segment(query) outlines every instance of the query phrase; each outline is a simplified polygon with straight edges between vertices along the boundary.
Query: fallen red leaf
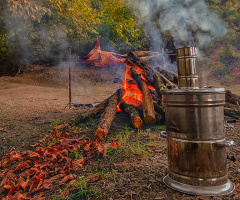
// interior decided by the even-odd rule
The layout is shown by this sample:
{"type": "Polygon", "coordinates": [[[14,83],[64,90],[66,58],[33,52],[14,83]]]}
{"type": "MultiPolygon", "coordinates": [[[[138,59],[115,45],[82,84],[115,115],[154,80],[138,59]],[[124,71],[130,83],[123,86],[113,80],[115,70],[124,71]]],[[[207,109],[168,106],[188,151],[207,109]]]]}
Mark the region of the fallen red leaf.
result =
{"type": "Polygon", "coordinates": [[[30,166],[28,161],[24,161],[20,163],[15,167],[14,171],[15,170],[16,171],[21,170],[22,171],[26,169],[32,167],[30,166]]]}
{"type": "Polygon", "coordinates": [[[45,149],[42,147],[40,148],[39,148],[37,152],[40,154],[44,153],[45,149]]]}
{"type": "Polygon", "coordinates": [[[59,125],[55,127],[54,126],[54,130],[59,130],[63,128],[64,128],[64,124],[60,124],[62,125],[59,125]]]}
{"type": "Polygon", "coordinates": [[[29,159],[33,160],[40,157],[41,156],[37,153],[32,151],[27,151],[23,152],[22,156],[24,156],[29,159]]]}
{"type": "Polygon", "coordinates": [[[100,175],[92,177],[91,178],[92,182],[96,182],[98,180],[102,180],[102,176],[100,175]]]}
{"type": "Polygon", "coordinates": [[[86,151],[90,151],[90,145],[92,144],[89,143],[85,145],[84,150],[86,151]]]}
{"type": "Polygon", "coordinates": [[[9,196],[15,191],[19,189],[19,186],[15,186],[15,184],[10,190],[7,195],[8,196],[9,196]]]}
{"type": "Polygon", "coordinates": [[[20,191],[16,192],[12,197],[11,200],[26,200],[31,198],[24,197],[22,193],[20,191]]]}
{"type": "Polygon", "coordinates": [[[9,190],[11,189],[11,186],[10,185],[6,185],[2,187],[4,187],[4,189],[9,190]]]}
{"type": "Polygon", "coordinates": [[[100,154],[101,153],[104,155],[102,156],[106,156],[107,152],[107,148],[105,144],[97,143],[96,145],[100,154]]]}
{"type": "Polygon", "coordinates": [[[64,150],[60,151],[60,154],[63,154],[68,155],[68,150],[66,149],[62,149],[64,150]]]}
{"type": "Polygon", "coordinates": [[[76,175],[72,174],[70,174],[66,176],[59,182],[59,185],[66,183],[68,180],[72,180],[76,178],[76,175]]]}
{"type": "Polygon", "coordinates": [[[72,164],[73,164],[73,169],[77,172],[79,168],[83,166],[83,164],[84,164],[88,161],[84,158],[79,159],[75,160],[74,160],[72,164]]]}
{"type": "Polygon", "coordinates": [[[26,180],[27,181],[23,181],[23,178],[20,176],[18,183],[19,187],[21,187],[25,192],[25,190],[28,185],[29,179],[29,175],[26,180]]]}
{"type": "Polygon", "coordinates": [[[39,193],[41,194],[35,196],[32,198],[30,199],[33,200],[45,200],[45,197],[42,197],[43,193],[39,193]]]}
{"type": "Polygon", "coordinates": [[[42,189],[45,189],[42,187],[38,187],[40,188],[35,188],[30,191],[29,194],[32,194],[42,189]]]}
{"type": "Polygon", "coordinates": [[[63,138],[66,134],[66,132],[62,132],[61,135],[63,138]]]}
{"type": "Polygon", "coordinates": [[[14,151],[13,151],[11,152],[10,153],[10,161],[14,161],[17,160],[22,159],[20,154],[18,152],[14,151]]]}
{"type": "Polygon", "coordinates": [[[110,145],[110,146],[115,147],[120,147],[121,143],[117,141],[114,140],[110,145]]]}

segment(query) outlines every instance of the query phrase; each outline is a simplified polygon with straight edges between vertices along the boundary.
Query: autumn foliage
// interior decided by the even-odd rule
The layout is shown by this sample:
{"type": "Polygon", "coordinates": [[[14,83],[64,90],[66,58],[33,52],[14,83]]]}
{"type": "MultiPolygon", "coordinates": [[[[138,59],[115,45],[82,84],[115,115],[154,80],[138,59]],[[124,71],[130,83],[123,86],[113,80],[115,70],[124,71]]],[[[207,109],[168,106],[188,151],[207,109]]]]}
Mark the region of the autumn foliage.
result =
{"type": "MultiPolygon", "coordinates": [[[[90,158],[98,154],[100,154],[106,157],[107,149],[105,142],[99,139],[90,139],[81,134],[81,131],[61,132],[60,130],[61,126],[54,128],[50,134],[48,134],[41,140],[33,146],[40,146],[34,151],[26,151],[21,153],[14,151],[4,155],[0,164],[0,197],[4,200],[8,199],[15,200],[27,199],[36,200],[45,199],[42,192],[52,189],[54,185],[63,185],[69,182],[69,186],[74,185],[74,181],[78,179],[76,174],[90,158]],[[50,146],[45,145],[50,141],[52,141],[50,146]]],[[[91,177],[89,181],[92,182],[102,179],[100,175],[91,177]]],[[[117,147],[121,144],[115,141],[109,146],[117,147]]]]}

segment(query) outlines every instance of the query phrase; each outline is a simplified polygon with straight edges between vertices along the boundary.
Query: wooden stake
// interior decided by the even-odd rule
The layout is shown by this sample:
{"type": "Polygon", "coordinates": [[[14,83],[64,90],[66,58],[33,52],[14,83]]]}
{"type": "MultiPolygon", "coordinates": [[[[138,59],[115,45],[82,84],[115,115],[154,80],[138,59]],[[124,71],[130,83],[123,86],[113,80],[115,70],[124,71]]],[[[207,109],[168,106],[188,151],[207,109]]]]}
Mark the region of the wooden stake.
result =
{"type": "Polygon", "coordinates": [[[69,50],[69,71],[68,69],[69,75],[69,109],[71,109],[71,100],[72,102],[71,97],[71,48],[72,48],[70,45],[69,50]]]}

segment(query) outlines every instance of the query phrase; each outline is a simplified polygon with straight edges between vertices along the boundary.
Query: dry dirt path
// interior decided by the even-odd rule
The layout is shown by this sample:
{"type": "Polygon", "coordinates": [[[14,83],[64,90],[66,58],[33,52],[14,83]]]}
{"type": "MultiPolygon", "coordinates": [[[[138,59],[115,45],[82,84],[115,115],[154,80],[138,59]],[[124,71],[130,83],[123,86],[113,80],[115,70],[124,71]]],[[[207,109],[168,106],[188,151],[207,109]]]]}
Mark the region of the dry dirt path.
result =
{"type": "MultiPolygon", "coordinates": [[[[61,122],[67,120],[76,114],[80,110],[65,108],[68,104],[68,68],[64,65],[56,67],[33,66],[24,70],[24,73],[14,77],[6,76],[0,77],[0,156],[12,149],[21,150],[25,150],[31,148],[29,145],[35,143],[38,139],[42,138],[44,134],[54,126],[61,122]]],[[[95,70],[97,69],[79,68],[72,68],[72,103],[93,104],[100,102],[112,94],[118,86],[113,84],[111,79],[113,76],[103,77],[107,75],[101,71],[104,69],[95,70]]]]}

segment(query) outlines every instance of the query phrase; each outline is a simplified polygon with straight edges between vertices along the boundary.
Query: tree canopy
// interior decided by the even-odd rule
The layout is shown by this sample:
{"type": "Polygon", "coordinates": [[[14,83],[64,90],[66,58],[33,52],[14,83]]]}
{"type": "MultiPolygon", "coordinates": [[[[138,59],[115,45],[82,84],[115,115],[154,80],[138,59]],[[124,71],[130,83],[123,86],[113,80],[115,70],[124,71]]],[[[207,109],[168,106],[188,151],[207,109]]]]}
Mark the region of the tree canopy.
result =
{"type": "MultiPolygon", "coordinates": [[[[125,53],[132,49],[137,49],[146,50],[150,45],[149,43],[152,32],[147,32],[143,25],[152,25],[141,19],[143,23],[138,22],[139,13],[134,11],[134,7],[130,7],[129,0],[1,0],[0,3],[0,63],[7,67],[11,63],[22,64],[32,63],[43,64],[45,63],[52,64],[60,58],[64,57],[69,45],[73,46],[73,51],[78,53],[80,49],[84,49],[86,43],[93,43],[97,36],[102,40],[107,42],[117,50],[125,53]]],[[[238,49],[240,45],[239,29],[240,19],[240,4],[238,0],[223,0],[219,1],[213,0],[206,0],[209,7],[218,12],[228,28],[227,41],[238,49]]],[[[161,22],[161,9],[153,16],[152,23],[161,22]]],[[[155,28],[157,28],[156,34],[161,34],[161,24],[155,28]]],[[[144,12],[144,6],[142,6],[140,11],[144,12]]],[[[171,37],[166,31],[164,34],[171,37]]],[[[150,9],[157,9],[154,6],[150,9]]],[[[165,2],[159,1],[161,4],[165,2]]]]}
{"type": "Polygon", "coordinates": [[[1,11],[0,22],[3,28],[0,33],[0,43],[3,47],[0,49],[2,57],[0,59],[7,60],[9,56],[14,56],[23,63],[30,62],[40,63],[51,60],[53,56],[62,57],[63,49],[67,49],[67,46],[87,42],[85,41],[93,42],[96,37],[99,37],[116,47],[120,44],[125,46],[125,49],[135,47],[141,46],[141,37],[144,33],[142,28],[137,26],[137,21],[136,17],[129,9],[126,2],[119,0],[39,0],[2,0],[0,7],[1,11]]]}

